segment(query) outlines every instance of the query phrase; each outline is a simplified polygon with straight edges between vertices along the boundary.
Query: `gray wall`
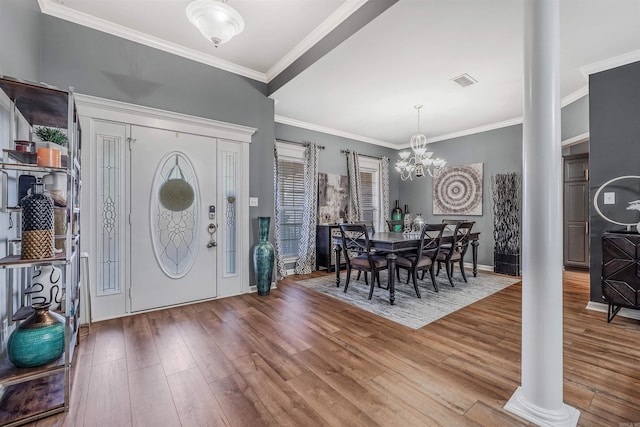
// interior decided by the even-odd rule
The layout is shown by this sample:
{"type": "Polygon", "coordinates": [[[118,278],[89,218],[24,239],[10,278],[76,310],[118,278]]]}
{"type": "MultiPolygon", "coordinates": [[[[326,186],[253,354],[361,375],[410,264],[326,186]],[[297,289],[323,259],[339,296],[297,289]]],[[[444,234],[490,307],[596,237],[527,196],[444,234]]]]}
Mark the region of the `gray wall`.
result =
{"type": "Polygon", "coordinates": [[[41,38],[40,21],[41,14],[37,5],[36,1],[14,0],[1,0],[0,11],[0,74],[14,77],[39,83],[40,53],[40,42],[41,38]]]}
{"type": "MultiPolygon", "coordinates": [[[[312,140],[328,148],[320,154],[321,171],[331,173],[346,174],[346,162],[339,152],[340,148],[349,148],[365,154],[390,156],[392,166],[398,156],[394,150],[273,122],[273,101],[266,96],[267,86],[258,82],[49,16],[41,15],[34,0],[3,0],[0,31],[3,42],[1,72],[62,87],[75,86],[76,92],[254,127],[258,129],[250,148],[250,195],[260,198],[260,206],[249,210],[252,222],[251,245],[257,240],[257,217],[273,215],[273,190],[272,161],[273,141],[275,137],[296,141],[312,140]]],[[[479,263],[492,265],[492,221],[490,213],[490,177],[496,173],[521,172],[521,125],[505,128],[435,143],[430,146],[437,156],[446,157],[449,166],[480,162],[484,163],[484,188],[483,217],[468,217],[476,221],[476,228],[482,232],[479,263]]],[[[409,206],[412,213],[421,212],[428,220],[431,216],[432,178],[401,183],[392,167],[390,184],[391,204],[397,199],[409,206]]],[[[562,134],[563,140],[585,132],[589,129],[587,110],[590,99],[584,97],[563,109],[562,134]]]]}
{"type": "Polygon", "coordinates": [[[589,96],[587,95],[562,108],[561,113],[561,140],[566,140],[585,133],[589,131],[589,96]]]}
{"type": "Polygon", "coordinates": [[[407,204],[412,214],[421,213],[426,221],[440,222],[444,218],[462,218],[475,221],[474,231],[481,231],[480,243],[478,251],[478,264],[493,265],[493,221],[491,211],[491,177],[498,173],[522,172],[522,125],[516,125],[508,127],[429,144],[429,150],[434,152],[434,157],[444,157],[447,161],[447,166],[454,166],[475,163],[483,163],[483,199],[482,216],[465,216],[443,215],[434,216],[432,212],[433,200],[433,178],[427,177],[412,181],[405,181],[400,184],[400,199],[401,205],[407,204]]]}
{"type": "MultiPolygon", "coordinates": [[[[590,149],[590,199],[592,200],[598,188],[605,182],[616,177],[626,175],[640,175],[640,93],[640,83],[637,78],[640,74],[640,62],[631,64],[591,75],[589,85],[590,96],[589,109],[590,149]]],[[[602,257],[601,236],[603,231],[624,228],[605,221],[596,213],[591,200],[590,213],[590,225],[591,254],[590,263],[591,289],[590,297],[592,301],[601,302],[601,286],[600,282],[602,257]]],[[[634,185],[628,180],[614,187],[608,187],[609,191],[616,191],[616,204],[607,206],[606,215],[621,222],[637,222],[640,218],[637,211],[626,211],[627,201],[640,199],[640,189],[636,180],[634,185]]]]}
{"type": "Polygon", "coordinates": [[[274,112],[273,101],[266,97],[266,85],[234,74],[59,19],[42,15],[42,30],[41,81],[63,88],[71,86],[79,93],[258,128],[250,147],[250,195],[259,197],[260,205],[250,209],[251,226],[250,243],[252,248],[257,240],[257,216],[273,216],[273,170],[272,159],[274,135],[274,112]]]}

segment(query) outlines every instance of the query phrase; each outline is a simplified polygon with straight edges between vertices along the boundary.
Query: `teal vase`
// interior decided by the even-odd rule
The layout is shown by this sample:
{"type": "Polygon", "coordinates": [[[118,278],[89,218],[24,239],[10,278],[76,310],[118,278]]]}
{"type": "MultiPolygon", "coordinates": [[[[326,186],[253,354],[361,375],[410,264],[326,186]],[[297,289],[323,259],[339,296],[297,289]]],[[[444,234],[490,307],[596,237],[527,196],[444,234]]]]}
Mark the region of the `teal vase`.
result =
{"type": "MultiPolygon", "coordinates": [[[[402,210],[399,205],[399,200],[396,200],[395,205],[395,207],[392,212],[392,220],[402,220],[402,210]]],[[[396,232],[401,232],[403,227],[401,226],[403,225],[396,225],[389,231],[396,232]]]]}
{"type": "Polygon", "coordinates": [[[49,311],[50,303],[44,304],[33,304],[34,313],[18,326],[10,335],[7,345],[7,351],[9,359],[16,367],[27,368],[39,366],[52,362],[59,358],[64,351],[65,335],[65,318],[59,314],[49,311]]]}
{"type": "Polygon", "coordinates": [[[258,295],[269,295],[272,280],[274,263],[274,249],[272,245],[268,240],[270,223],[270,217],[258,217],[259,233],[259,243],[254,247],[253,257],[254,273],[255,273],[258,295]]]}

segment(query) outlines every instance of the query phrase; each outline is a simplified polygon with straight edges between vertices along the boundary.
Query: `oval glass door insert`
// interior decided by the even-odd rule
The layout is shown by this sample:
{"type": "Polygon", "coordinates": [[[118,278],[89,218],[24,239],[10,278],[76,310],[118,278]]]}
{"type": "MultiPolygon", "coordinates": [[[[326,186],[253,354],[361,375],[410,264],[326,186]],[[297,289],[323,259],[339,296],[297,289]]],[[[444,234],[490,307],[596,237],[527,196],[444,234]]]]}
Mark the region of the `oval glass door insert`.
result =
{"type": "Polygon", "coordinates": [[[173,151],[164,156],[159,163],[153,181],[151,197],[150,217],[152,244],[157,262],[166,275],[173,278],[181,278],[188,273],[195,259],[198,249],[198,230],[200,206],[200,197],[195,170],[191,162],[182,152],[173,151]]]}

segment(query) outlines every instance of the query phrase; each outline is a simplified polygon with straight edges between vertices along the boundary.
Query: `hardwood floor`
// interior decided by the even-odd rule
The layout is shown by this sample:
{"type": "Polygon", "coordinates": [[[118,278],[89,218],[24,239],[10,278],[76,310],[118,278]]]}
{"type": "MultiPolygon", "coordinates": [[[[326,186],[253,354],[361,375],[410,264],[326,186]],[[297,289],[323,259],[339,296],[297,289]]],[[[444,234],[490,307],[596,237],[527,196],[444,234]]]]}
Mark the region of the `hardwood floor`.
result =
{"type": "MultiPolygon", "coordinates": [[[[295,278],[287,278],[267,298],[253,294],[153,312],[95,324],[78,349],[70,412],[38,421],[31,425],[142,426],[256,426],[269,425],[312,426],[325,425],[348,426],[509,426],[530,425],[501,409],[520,383],[521,287],[519,283],[416,331],[378,317],[297,285],[295,278]]],[[[565,402],[581,410],[580,426],[622,426],[640,423],[640,322],[619,317],[607,325],[606,314],[586,310],[589,290],[587,274],[567,271],[564,281],[564,384],[565,402]]]]}

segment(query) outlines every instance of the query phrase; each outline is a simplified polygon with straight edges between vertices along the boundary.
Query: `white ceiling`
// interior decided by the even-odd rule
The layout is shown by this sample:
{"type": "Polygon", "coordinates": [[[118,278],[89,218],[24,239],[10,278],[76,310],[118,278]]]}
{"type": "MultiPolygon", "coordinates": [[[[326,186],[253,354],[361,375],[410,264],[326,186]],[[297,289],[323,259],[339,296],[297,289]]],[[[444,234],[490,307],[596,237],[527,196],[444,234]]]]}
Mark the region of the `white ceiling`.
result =
{"type": "MultiPolygon", "coordinates": [[[[276,101],[276,120],[397,148],[405,146],[418,125],[414,104],[423,104],[421,130],[431,140],[516,122],[522,113],[523,71],[523,0],[400,0],[271,95],[276,101]],[[449,80],[466,72],[479,82],[464,89],[449,80]]],[[[230,0],[227,4],[239,12],[245,20],[245,31],[217,49],[189,24],[183,11],[189,0],[38,0],[43,12],[156,47],[267,83],[363,4],[366,0],[230,0]]],[[[587,92],[587,73],[640,59],[640,0],[561,0],[561,97],[571,100],[587,92]]]]}

